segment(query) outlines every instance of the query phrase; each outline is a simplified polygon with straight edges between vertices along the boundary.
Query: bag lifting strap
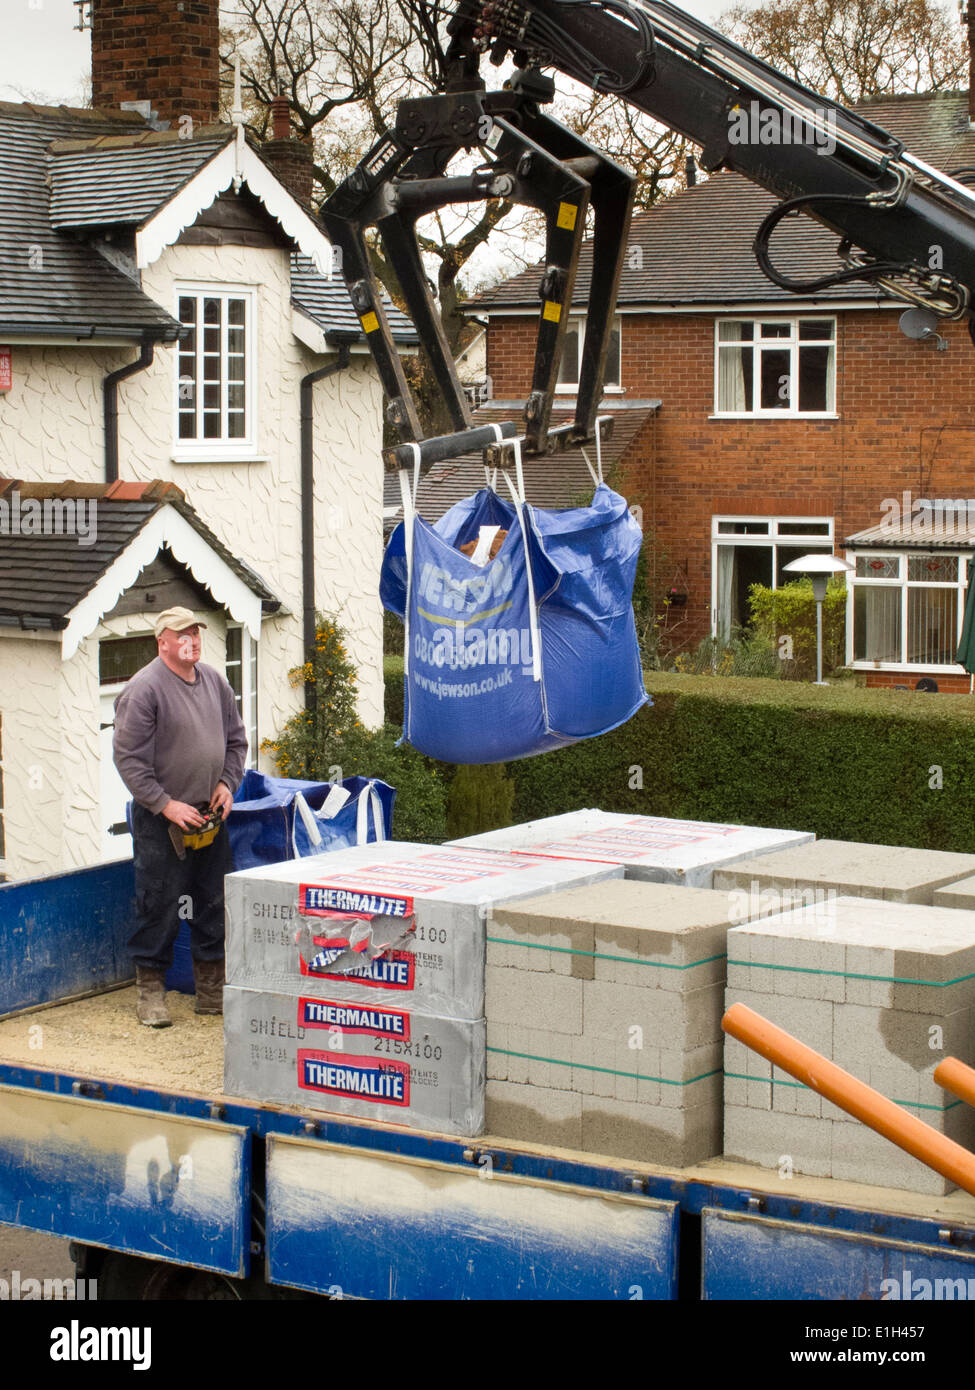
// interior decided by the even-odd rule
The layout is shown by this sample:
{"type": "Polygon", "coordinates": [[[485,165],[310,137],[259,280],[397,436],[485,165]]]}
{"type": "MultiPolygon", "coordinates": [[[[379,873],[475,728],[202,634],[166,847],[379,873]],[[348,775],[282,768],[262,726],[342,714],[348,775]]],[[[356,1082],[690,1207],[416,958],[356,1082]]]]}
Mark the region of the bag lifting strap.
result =
{"type": "Polygon", "coordinates": [[[541,682],[541,640],[528,535],[530,523],[527,507],[522,463],[521,440],[508,441],[514,449],[517,490],[506,470],[503,475],[514,500],[521,528],[525,552],[525,567],[529,598],[529,615],[532,649],[532,677],[535,682],[541,682]]]}

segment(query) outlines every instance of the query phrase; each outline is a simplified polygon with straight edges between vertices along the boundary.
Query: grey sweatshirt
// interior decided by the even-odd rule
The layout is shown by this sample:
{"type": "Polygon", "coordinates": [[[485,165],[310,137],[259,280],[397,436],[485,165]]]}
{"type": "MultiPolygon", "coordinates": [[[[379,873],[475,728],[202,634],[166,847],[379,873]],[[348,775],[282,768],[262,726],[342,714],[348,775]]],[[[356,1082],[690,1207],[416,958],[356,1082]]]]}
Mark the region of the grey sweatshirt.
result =
{"type": "Polygon", "coordinates": [[[216,669],[201,662],[195,666],[196,682],[186,682],[157,657],[133,676],[115,702],[114,761],[121,778],[137,802],[157,815],[171,798],[194,805],[207,804],[220,780],[234,793],[242,779],[248,741],[230,685],[216,669]]]}

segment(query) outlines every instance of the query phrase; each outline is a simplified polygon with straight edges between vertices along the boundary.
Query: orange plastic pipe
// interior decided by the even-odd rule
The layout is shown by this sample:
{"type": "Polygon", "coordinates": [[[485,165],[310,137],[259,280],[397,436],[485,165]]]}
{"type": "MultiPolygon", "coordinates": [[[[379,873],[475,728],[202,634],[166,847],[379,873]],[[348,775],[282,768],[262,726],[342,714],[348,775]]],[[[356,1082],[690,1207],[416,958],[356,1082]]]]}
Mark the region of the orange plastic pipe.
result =
{"type": "Polygon", "coordinates": [[[947,1057],[936,1068],[933,1074],[935,1082],[970,1105],[975,1106],[975,1071],[954,1057],[947,1057]]]}
{"type": "Polygon", "coordinates": [[[733,1004],[721,1020],[723,1029],[771,1062],[968,1192],[975,1196],[975,1154],[941,1134],[835,1064],[742,1004],[733,1004]]]}

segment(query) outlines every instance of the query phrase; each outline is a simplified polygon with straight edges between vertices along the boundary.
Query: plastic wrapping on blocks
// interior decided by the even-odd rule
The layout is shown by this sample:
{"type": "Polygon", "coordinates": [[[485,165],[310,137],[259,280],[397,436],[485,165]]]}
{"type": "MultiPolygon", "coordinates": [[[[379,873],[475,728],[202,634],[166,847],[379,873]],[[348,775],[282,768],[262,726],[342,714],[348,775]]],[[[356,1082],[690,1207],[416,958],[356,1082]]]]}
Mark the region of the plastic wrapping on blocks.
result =
{"type": "Polygon", "coordinates": [[[424,754],[454,763],[492,763],[535,755],[613,730],[647,703],[631,600],[642,535],[622,496],[600,483],[590,507],[561,511],[524,507],[525,531],[517,508],[489,488],[455,505],[434,525],[413,519],[412,563],[407,558],[409,527],[402,523],[391,536],[383,561],[380,591],[383,605],[406,621],[404,737],[424,754]],[[480,568],[456,547],[478,538],[482,526],[502,526],[508,533],[495,558],[480,568]],[[532,596],[538,621],[533,623],[532,596]]]}

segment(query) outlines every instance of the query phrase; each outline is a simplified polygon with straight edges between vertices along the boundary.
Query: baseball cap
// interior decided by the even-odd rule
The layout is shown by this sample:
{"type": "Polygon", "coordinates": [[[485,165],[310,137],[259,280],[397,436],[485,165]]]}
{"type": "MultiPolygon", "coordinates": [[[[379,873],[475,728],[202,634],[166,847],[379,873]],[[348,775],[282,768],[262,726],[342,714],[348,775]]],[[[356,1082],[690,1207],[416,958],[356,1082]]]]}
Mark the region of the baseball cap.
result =
{"type": "Polygon", "coordinates": [[[157,639],[165,629],[179,632],[196,625],[204,629],[208,625],[198,620],[191,610],[184,607],[174,606],[160,613],[155,623],[154,632],[157,639]]]}

